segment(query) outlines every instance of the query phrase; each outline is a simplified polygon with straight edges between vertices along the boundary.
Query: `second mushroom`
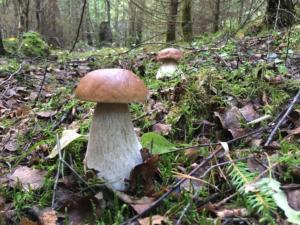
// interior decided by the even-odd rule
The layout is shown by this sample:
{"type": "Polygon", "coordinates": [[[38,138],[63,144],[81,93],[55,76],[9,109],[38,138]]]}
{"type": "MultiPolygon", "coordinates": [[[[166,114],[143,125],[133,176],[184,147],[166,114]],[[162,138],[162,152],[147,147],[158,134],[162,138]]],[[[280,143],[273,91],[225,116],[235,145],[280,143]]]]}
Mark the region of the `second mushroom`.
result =
{"type": "Polygon", "coordinates": [[[157,61],[161,62],[162,64],[159,69],[156,75],[156,79],[163,79],[169,77],[171,77],[176,70],[177,68],[178,61],[182,58],[183,54],[180,50],[173,48],[167,48],[160,51],[157,56],[157,61]]]}

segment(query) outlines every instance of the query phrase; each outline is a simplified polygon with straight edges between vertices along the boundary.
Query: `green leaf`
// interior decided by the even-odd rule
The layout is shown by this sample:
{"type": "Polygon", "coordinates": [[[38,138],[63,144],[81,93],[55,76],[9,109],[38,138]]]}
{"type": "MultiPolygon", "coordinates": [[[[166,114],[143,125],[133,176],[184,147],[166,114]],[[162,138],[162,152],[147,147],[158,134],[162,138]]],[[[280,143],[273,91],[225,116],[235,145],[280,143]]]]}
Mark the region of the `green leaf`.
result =
{"type": "Polygon", "coordinates": [[[170,142],[164,137],[156,133],[152,132],[147,132],[149,133],[145,133],[141,138],[141,142],[143,147],[151,150],[153,154],[162,154],[170,152],[174,150],[175,150],[175,145],[170,142]]]}
{"type": "Polygon", "coordinates": [[[286,217],[287,217],[289,222],[300,225],[300,212],[295,210],[289,206],[289,205],[286,194],[282,190],[280,187],[280,183],[276,180],[271,178],[263,178],[255,184],[259,188],[261,188],[266,185],[268,186],[269,190],[272,194],[272,196],[274,199],[278,207],[280,207],[285,213],[286,217]]]}
{"type": "Polygon", "coordinates": [[[280,74],[286,74],[288,71],[287,67],[283,64],[279,64],[281,65],[278,65],[278,70],[280,74]]]}

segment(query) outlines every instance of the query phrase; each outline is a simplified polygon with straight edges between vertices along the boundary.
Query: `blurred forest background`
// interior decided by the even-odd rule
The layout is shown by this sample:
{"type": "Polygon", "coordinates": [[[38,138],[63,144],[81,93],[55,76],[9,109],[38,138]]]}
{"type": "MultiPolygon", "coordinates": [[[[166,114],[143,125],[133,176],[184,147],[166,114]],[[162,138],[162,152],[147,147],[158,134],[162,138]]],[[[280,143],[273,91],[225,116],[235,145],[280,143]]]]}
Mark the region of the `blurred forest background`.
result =
{"type": "Polygon", "coordinates": [[[78,42],[99,48],[104,45],[123,46],[130,46],[139,44],[143,42],[180,41],[188,41],[206,32],[215,32],[219,30],[233,32],[252,20],[262,17],[267,25],[283,27],[293,24],[295,7],[300,1],[285,0],[164,0],[44,0],[1,0],[0,7],[1,16],[0,22],[3,39],[17,37],[24,32],[31,31],[39,32],[52,47],[65,48],[71,46],[78,34],[78,42]],[[81,30],[78,29],[81,24],[81,30]]]}

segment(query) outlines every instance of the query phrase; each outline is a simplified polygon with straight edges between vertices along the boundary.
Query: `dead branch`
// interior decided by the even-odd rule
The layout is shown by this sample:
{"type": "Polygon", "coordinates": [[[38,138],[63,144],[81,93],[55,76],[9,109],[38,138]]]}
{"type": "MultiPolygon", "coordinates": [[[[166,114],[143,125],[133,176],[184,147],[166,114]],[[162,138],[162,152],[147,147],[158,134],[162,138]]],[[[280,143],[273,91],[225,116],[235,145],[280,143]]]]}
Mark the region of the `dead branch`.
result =
{"type": "Polygon", "coordinates": [[[293,99],[288,108],[281,118],[278,121],[272,131],[267,140],[265,144],[265,146],[268,146],[272,140],[278,128],[279,128],[286,118],[290,113],[297,102],[299,101],[300,97],[300,88],[298,92],[296,95],[293,99]]]}

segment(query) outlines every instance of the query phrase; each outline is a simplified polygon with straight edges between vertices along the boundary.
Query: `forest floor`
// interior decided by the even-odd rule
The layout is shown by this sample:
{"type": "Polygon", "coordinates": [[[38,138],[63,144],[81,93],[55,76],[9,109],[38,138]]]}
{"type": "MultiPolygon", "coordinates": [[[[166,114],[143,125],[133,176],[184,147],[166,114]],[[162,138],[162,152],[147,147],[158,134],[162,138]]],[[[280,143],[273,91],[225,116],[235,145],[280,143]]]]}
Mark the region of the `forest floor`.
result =
{"type": "Polygon", "coordinates": [[[291,31],[281,32],[267,31],[259,33],[252,31],[238,33],[234,38],[221,34],[198,37],[192,44],[177,43],[172,46],[180,49],[185,53],[173,78],[163,81],[154,79],[160,63],[156,62],[156,52],[169,45],[156,43],[145,45],[129,50],[118,48],[107,48],[91,51],[80,51],[69,54],[64,51],[52,51],[51,57],[43,59],[9,56],[0,58],[0,224],[105,224],[293,224],[300,224],[300,107],[299,103],[300,71],[300,27],[296,27],[291,31]],[[151,93],[146,104],[130,104],[133,122],[147,156],[144,163],[133,172],[144,179],[131,181],[131,191],[127,193],[109,191],[92,171],[85,172],[83,162],[94,103],[80,101],[74,97],[74,90],[80,78],[91,70],[112,67],[132,70],[144,80],[151,93]],[[60,154],[53,154],[53,147],[63,139],[72,143],[61,142],[60,154]]]}

